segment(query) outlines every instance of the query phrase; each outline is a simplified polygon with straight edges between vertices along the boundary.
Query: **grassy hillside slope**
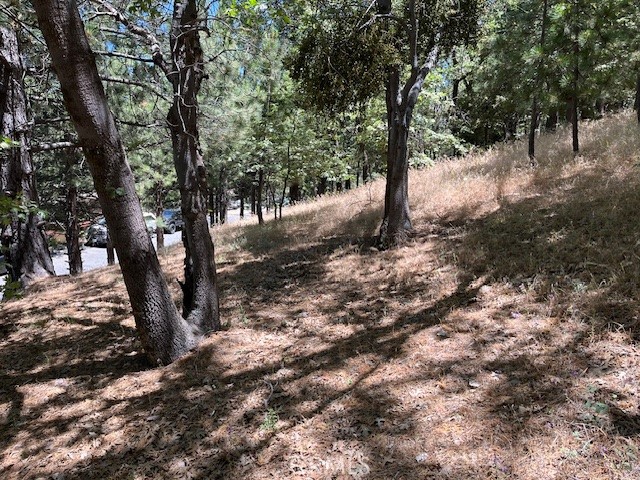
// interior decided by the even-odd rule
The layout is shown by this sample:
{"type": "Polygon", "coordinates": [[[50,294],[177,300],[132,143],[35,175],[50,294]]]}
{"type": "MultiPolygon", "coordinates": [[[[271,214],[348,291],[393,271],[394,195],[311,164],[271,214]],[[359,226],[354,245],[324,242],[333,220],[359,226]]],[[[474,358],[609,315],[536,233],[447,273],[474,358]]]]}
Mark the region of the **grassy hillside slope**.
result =
{"type": "MultiPolygon", "coordinates": [[[[224,331],[212,335],[198,350],[177,363],[161,369],[146,370],[117,267],[91,272],[77,279],[61,278],[39,282],[26,298],[0,305],[0,478],[111,479],[197,478],[202,479],[324,478],[399,479],[640,479],[640,350],[640,222],[640,137],[630,113],[582,125],[583,156],[573,159],[566,130],[539,139],[539,168],[528,168],[523,143],[510,144],[410,174],[415,237],[407,247],[381,253],[371,246],[380,217],[384,184],[378,182],[348,193],[291,208],[283,220],[260,227],[250,222],[214,229],[221,282],[224,331]]],[[[167,275],[177,292],[182,251],[178,248],[161,257],[167,275]]]]}

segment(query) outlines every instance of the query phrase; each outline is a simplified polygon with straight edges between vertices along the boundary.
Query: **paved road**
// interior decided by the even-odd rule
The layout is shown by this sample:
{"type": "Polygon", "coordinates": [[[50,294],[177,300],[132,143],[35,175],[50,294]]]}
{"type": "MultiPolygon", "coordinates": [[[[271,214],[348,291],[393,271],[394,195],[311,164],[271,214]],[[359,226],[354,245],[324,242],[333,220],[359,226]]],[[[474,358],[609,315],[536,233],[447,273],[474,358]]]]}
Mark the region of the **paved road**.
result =
{"type": "MultiPolygon", "coordinates": [[[[103,267],[107,265],[107,254],[105,248],[91,247],[85,246],[82,250],[83,271],[87,271],[103,267]]],[[[57,275],[66,275],[69,273],[68,264],[68,257],[65,249],[52,255],[55,271],[57,275]]],[[[179,231],[173,234],[165,234],[164,237],[165,246],[169,246],[181,242],[181,232],[179,231]]],[[[240,220],[239,209],[228,211],[228,223],[234,223],[240,220]]],[[[3,276],[0,279],[0,286],[4,285],[7,277],[3,276]]],[[[155,235],[152,240],[155,248],[157,247],[155,235]]]]}
{"type": "MultiPolygon", "coordinates": [[[[83,246],[82,253],[83,271],[87,271],[103,267],[107,265],[107,252],[106,248],[83,246]]],[[[57,275],[66,275],[69,273],[68,264],[68,257],[65,250],[52,255],[55,271],[57,275]]],[[[172,234],[164,234],[165,247],[181,242],[181,232],[179,231],[172,234]]],[[[152,239],[154,247],[157,247],[156,237],[154,235],[152,239]]],[[[116,253],[116,263],[118,262],[116,253]]]]}

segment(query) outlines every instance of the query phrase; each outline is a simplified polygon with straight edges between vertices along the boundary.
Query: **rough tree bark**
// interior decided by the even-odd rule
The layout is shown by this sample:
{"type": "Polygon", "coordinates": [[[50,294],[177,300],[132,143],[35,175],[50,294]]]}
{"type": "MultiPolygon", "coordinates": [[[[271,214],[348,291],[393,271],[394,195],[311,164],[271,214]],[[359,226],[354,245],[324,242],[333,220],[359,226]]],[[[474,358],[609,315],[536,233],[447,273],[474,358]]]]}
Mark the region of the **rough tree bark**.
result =
{"type": "Polygon", "coordinates": [[[7,266],[10,281],[18,282],[22,288],[27,287],[34,279],[55,274],[42,221],[34,208],[38,202],[34,164],[29,150],[31,133],[29,124],[27,99],[23,82],[24,71],[16,33],[10,29],[0,26],[0,134],[14,142],[14,147],[4,150],[0,159],[0,197],[7,197],[19,203],[21,212],[10,216],[10,223],[2,229],[2,244],[5,249],[7,266]]]}
{"type": "Polygon", "coordinates": [[[173,88],[174,100],[167,117],[172,139],[173,158],[180,188],[182,213],[184,221],[185,270],[185,282],[181,284],[184,296],[183,313],[189,324],[196,325],[202,332],[220,329],[219,304],[213,242],[211,238],[207,221],[207,196],[208,190],[205,164],[200,150],[198,126],[198,95],[204,75],[203,52],[200,43],[201,20],[198,16],[198,2],[194,0],[175,1],[170,35],[171,67],[166,74],[173,88]]]}
{"type": "Polygon", "coordinates": [[[135,191],[134,179],[99,77],[94,57],[88,42],[75,0],[33,0],[33,5],[61,86],[64,102],[78,134],[110,232],[113,238],[137,327],[143,346],[150,360],[155,363],[168,364],[195,347],[206,332],[200,325],[185,321],[180,315],[171,297],[145,224],[140,203],[135,191]]]}
{"type": "Polygon", "coordinates": [[[386,97],[388,129],[387,156],[387,176],[384,217],[380,229],[379,245],[383,248],[388,248],[402,244],[406,241],[412,229],[408,197],[408,141],[413,111],[427,75],[435,65],[439,51],[435,45],[431,46],[424,62],[420,63],[418,57],[418,23],[415,0],[410,0],[408,5],[411,20],[408,24],[411,72],[401,89],[400,81],[400,67],[396,65],[389,68],[386,97]]]}

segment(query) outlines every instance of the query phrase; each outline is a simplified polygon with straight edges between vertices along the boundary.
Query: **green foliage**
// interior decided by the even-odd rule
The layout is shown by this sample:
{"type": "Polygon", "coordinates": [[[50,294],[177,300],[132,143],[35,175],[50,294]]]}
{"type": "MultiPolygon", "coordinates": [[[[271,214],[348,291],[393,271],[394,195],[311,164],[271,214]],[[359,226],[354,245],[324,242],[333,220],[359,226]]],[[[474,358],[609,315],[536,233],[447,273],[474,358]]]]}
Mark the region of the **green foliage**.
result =
{"type": "Polygon", "coordinates": [[[277,427],[277,424],[279,420],[279,416],[277,411],[273,408],[269,408],[265,414],[264,419],[261,425],[260,424],[260,429],[269,432],[275,431],[277,427]]]}
{"type": "Polygon", "coordinates": [[[0,150],[6,150],[11,148],[20,146],[19,142],[16,142],[7,137],[2,136],[1,138],[0,136],[0,150]]]}
{"type": "Polygon", "coordinates": [[[602,107],[619,108],[630,103],[639,62],[637,32],[640,8],[636,3],[623,0],[600,2],[589,0],[549,0],[544,39],[542,35],[544,3],[536,0],[503,0],[490,3],[484,14],[477,50],[465,53],[469,60],[458,78],[464,78],[460,106],[466,117],[466,130],[462,135],[475,143],[493,142],[515,132],[523,131],[530,113],[532,98],[536,94],[544,116],[564,112],[570,99],[577,94],[582,117],[597,118],[602,107]]]}
{"type": "Polygon", "coordinates": [[[25,202],[22,197],[12,198],[4,195],[0,195],[0,226],[5,227],[15,221],[26,222],[28,219],[29,215],[34,214],[39,216],[42,218],[46,218],[47,214],[45,210],[43,210],[34,202],[25,202]]]}
{"type": "Polygon", "coordinates": [[[389,66],[410,66],[415,62],[421,63],[437,47],[446,53],[455,45],[471,41],[475,35],[478,10],[478,1],[423,0],[414,3],[417,20],[414,27],[408,2],[395,2],[392,19],[378,16],[369,17],[371,11],[360,5],[350,6],[339,3],[329,2],[316,10],[311,10],[301,19],[300,26],[295,35],[296,48],[289,57],[287,64],[293,78],[300,81],[309,102],[322,109],[332,112],[342,111],[350,106],[362,104],[381,93],[385,86],[389,66]],[[411,33],[414,29],[417,40],[416,59],[412,58],[411,33]]]}

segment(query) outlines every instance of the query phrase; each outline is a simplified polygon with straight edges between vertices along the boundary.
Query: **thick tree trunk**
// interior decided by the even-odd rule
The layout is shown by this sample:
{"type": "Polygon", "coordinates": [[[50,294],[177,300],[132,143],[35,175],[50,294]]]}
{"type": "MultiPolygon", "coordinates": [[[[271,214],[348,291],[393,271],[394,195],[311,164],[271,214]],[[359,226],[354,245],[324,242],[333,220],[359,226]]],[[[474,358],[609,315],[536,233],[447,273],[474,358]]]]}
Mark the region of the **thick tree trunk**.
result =
{"type": "Polygon", "coordinates": [[[75,127],[92,175],[99,200],[117,251],[124,280],[141,340],[148,357],[155,363],[168,364],[196,346],[204,332],[198,325],[189,324],[181,318],[173,301],[148,234],[139,200],[135,191],[135,184],[115,122],[110,110],[87,39],[75,0],[35,0],[33,4],[51,56],[53,66],[58,75],[65,104],[75,127]]]}
{"type": "Polygon", "coordinates": [[[426,77],[435,65],[438,55],[438,47],[434,44],[421,65],[418,59],[419,27],[415,0],[409,0],[407,4],[409,15],[408,31],[409,35],[409,61],[412,71],[401,89],[400,84],[400,66],[390,66],[387,82],[386,96],[388,131],[387,154],[387,177],[384,216],[380,229],[379,244],[383,249],[402,244],[406,241],[412,229],[408,198],[408,140],[413,112],[426,77]]]}
{"type": "Polygon", "coordinates": [[[383,222],[380,228],[380,245],[385,249],[405,242],[412,228],[408,200],[408,142],[411,114],[407,109],[408,105],[401,96],[399,70],[395,67],[389,74],[386,99],[387,103],[388,136],[387,147],[387,178],[385,194],[385,205],[383,222]]]}
{"type": "Polygon", "coordinates": [[[244,196],[241,195],[240,200],[240,208],[239,217],[242,219],[244,219],[245,201],[244,196]]]}
{"type": "Polygon", "coordinates": [[[0,198],[7,197],[19,204],[18,208],[22,212],[11,216],[9,225],[2,228],[2,244],[5,249],[6,259],[10,281],[18,282],[22,288],[26,287],[33,281],[38,278],[55,274],[42,221],[34,208],[38,202],[34,165],[29,149],[31,132],[29,124],[27,100],[23,82],[24,72],[16,33],[10,29],[0,26],[0,135],[10,139],[15,143],[12,148],[2,151],[0,158],[0,198]]]}
{"type": "Polygon", "coordinates": [[[300,189],[300,185],[298,181],[294,181],[291,185],[289,189],[289,195],[291,203],[291,204],[295,204],[300,201],[301,197],[300,189]]]}
{"type": "Polygon", "coordinates": [[[317,189],[317,194],[318,196],[326,194],[327,190],[327,184],[328,182],[326,177],[320,177],[318,182],[317,189]]]}
{"type": "Polygon", "coordinates": [[[170,39],[172,66],[167,76],[173,87],[174,101],[167,116],[172,138],[173,157],[181,194],[182,215],[184,220],[185,270],[183,313],[188,323],[205,332],[220,329],[218,292],[213,244],[207,222],[207,191],[206,167],[200,151],[198,125],[198,95],[204,74],[203,55],[199,37],[202,22],[198,17],[198,6],[196,0],[187,0],[182,2],[174,2],[174,8],[170,39]]]}
{"type": "Polygon", "coordinates": [[[558,123],[559,115],[557,110],[552,110],[549,114],[545,123],[545,130],[555,132],[557,128],[558,123]]]}

